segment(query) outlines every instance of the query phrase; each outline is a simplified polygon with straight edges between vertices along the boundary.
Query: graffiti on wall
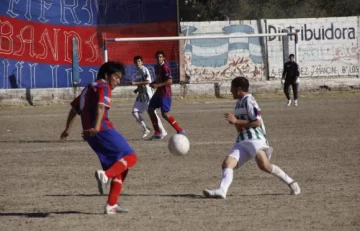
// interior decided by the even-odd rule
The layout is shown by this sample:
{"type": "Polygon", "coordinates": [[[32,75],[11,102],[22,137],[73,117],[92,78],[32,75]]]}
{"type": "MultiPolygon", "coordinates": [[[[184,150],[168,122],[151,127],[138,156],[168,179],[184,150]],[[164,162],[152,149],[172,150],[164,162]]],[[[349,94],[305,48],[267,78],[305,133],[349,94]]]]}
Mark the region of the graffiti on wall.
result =
{"type": "MultiPolygon", "coordinates": [[[[186,74],[192,83],[219,81],[223,81],[230,80],[236,76],[245,76],[252,79],[259,80],[264,79],[264,65],[263,52],[261,44],[261,39],[258,37],[240,37],[242,38],[200,39],[194,39],[185,41],[185,68],[186,74]]],[[[182,33],[186,36],[205,35],[217,35],[221,34],[228,35],[238,35],[258,33],[256,26],[248,25],[230,25],[224,22],[208,22],[208,24],[194,22],[190,23],[183,22],[181,26],[182,33]]]]}

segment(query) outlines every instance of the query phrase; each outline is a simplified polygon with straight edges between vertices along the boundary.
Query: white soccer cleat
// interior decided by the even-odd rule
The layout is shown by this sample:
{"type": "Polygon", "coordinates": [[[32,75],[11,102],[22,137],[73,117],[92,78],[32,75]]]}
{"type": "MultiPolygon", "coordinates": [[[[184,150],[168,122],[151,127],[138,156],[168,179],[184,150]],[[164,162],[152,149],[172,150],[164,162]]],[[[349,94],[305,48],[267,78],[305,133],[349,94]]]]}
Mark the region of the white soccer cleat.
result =
{"type": "Polygon", "coordinates": [[[142,138],[145,138],[149,135],[151,131],[150,130],[146,128],[143,132],[142,138]]]}
{"type": "Polygon", "coordinates": [[[109,180],[105,173],[105,171],[101,170],[97,170],[96,172],[95,170],[95,175],[96,181],[97,179],[99,193],[102,195],[104,195],[105,191],[106,191],[106,187],[109,180]]]}
{"type": "Polygon", "coordinates": [[[291,106],[291,100],[288,100],[287,106],[291,106]]]}
{"type": "Polygon", "coordinates": [[[297,182],[293,181],[295,182],[290,183],[289,186],[291,190],[290,194],[293,195],[299,195],[301,192],[301,190],[297,182]]]}
{"type": "Polygon", "coordinates": [[[112,206],[107,204],[105,207],[105,214],[112,215],[119,213],[128,213],[129,211],[128,209],[120,207],[118,204],[116,204],[112,206]]]}
{"type": "Polygon", "coordinates": [[[223,189],[219,188],[220,189],[209,190],[211,189],[205,189],[204,188],[203,193],[206,198],[211,198],[224,199],[226,198],[226,194],[223,189]]]}

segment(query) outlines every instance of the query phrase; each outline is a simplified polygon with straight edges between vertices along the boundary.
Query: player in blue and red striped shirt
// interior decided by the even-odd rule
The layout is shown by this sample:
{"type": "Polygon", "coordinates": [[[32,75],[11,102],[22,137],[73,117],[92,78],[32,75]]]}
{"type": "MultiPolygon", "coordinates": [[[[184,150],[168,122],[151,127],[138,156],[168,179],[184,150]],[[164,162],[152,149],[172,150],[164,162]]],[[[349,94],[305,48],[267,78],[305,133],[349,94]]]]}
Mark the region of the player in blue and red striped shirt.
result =
{"type": "Polygon", "coordinates": [[[151,120],[155,131],[154,136],[153,134],[152,139],[163,139],[164,135],[162,134],[158,125],[158,120],[155,113],[155,109],[159,108],[161,109],[162,117],[169,122],[171,126],[175,129],[178,134],[184,134],[184,131],[170,114],[172,102],[172,93],[171,88],[172,80],[171,71],[169,65],[165,61],[165,55],[163,51],[157,51],[155,55],[157,62],[155,69],[156,80],[149,86],[157,89],[150,101],[148,111],[151,120]]]}
{"type": "Polygon", "coordinates": [[[61,140],[66,140],[68,136],[73,123],[77,114],[81,116],[81,120],[83,129],[83,138],[87,141],[90,146],[96,153],[101,163],[103,170],[98,170],[94,173],[97,181],[100,194],[104,194],[106,184],[111,179],[111,184],[110,191],[105,209],[105,214],[115,214],[121,212],[127,212],[128,210],[120,207],[117,203],[122,187],[123,182],[128,172],[128,169],[135,165],[137,161],[137,157],[133,150],[122,135],[116,130],[108,117],[108,111],[111,106],[111,91],[120,83],[120,79],[125,75],[125,70],[123,64],[116,62],[107,62],[100,67],[98,74],[97,81],[92,83],[85,87],[81,93],[71,104],[72,108],[69,113],[67,119],[66,128],[61,135],[61,140]]]}

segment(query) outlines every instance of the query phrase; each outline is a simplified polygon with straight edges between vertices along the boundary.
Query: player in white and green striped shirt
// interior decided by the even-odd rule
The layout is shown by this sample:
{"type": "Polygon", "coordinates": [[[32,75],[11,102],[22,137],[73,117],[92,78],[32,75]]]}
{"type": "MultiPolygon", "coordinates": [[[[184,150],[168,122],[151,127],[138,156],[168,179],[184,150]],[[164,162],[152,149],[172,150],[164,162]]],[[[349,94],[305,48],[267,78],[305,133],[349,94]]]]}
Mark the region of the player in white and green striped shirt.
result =
{"type": "MultiPolygon", "coordinates": [[[[146,138],[150,134],[150,130],[146,124],[141,114],[147,111],[150,100],[153,96],[153,90],[149,85],[152,81],[151,76],[149,71],[143,64],[143,58],[140,56],[134,56],[134,63],[137,68],[135,79],[131,84],[138,87],[134,92],[138,93],[133,106],[132,113],[137,122],[142,126],[143,132],[142,138],[146,138]]],[[[158,121],[158,125],[163,137],[167,136],[167,133],[163,126],[161,121],[155,110],[155,115],[158,121]]]]}
{"type": "Polygon", "coordinates": [[[249,83],[245,77],[237,77],[232,80],[231,87],[231,92],[234,99],[238,99],[235,108],[235,113],[226,113],[225,118],[229,123],[235,125],[237,132],[236,142],[232,149],[229,152],[222,165],[223,171],[222,179],[219,188],[211,190],[209,189],[204,189],[203,193],[205,197],[225,199],[228,189],[233,181],[233,171],[236,167],[240,167],[249,160],[254,158],[257,164],[260,169],[277,177],[289,186],[292,195],[296,195],[300,194],[300,186],[282,170],[277,166],[270,163],[270,160],[273,149],[268,144],[265,127],[261,115],[261,111],[254,97],[248,93],[249,83]]]}

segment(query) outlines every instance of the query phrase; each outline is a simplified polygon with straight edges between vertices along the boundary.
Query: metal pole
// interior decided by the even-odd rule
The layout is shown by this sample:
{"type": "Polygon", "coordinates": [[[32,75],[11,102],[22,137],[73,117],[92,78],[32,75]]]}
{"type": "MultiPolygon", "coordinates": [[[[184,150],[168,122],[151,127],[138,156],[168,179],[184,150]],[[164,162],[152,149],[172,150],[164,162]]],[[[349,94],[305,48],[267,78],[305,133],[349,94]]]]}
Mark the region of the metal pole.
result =
{"type": "Polygon", "coordinates": [[[179,0],[176,0],[176,7],[177,13],[176,11],[177,17],[177,34],[179,37],[181,30],[180,20],[179,9],[179,0]]]}
{"type": "Polygon", "coordinates": [[[104,39],[104,63],[108,62],[108,56],[107,43],[106,39],[104,39]]]}
{"type": "Polygon", "coordinates": [[[218,35],[198,36],[174,36],[166,37],[168,36],[162,37],[142,37],[122,38],[112,38],[106,39],[106,41],[111,42],[120,42],[141,41],[159,41],[174,40],[201,39],[206,39],[227,38],[235,38],[256,37],[260,37],[281,36],[288,36],[297,34],[295,33],[273,33],[271,34],[256,34],[236,35],[218,35]]]}

